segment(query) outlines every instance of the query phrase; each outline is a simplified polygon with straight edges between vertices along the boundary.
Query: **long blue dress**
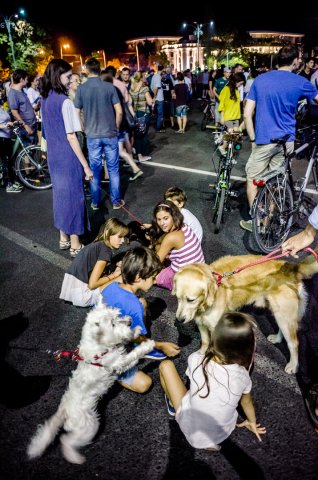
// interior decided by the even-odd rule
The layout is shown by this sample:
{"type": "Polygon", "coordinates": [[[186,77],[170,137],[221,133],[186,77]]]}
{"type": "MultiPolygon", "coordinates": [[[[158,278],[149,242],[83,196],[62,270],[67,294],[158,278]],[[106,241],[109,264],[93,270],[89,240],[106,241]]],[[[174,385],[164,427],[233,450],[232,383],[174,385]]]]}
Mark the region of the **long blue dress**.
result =
{"type": "Polygon", "coordinates": [[[65,234],[83,235],[85,227],[89,228],[89,223],[85,201],[84,188],[84,173],[83,168],[68,142],[62,112],[62,107],[64,102],[68,96],[51,91],[47,98],[42,99],[41,106],[42,119],[45,135],[47,142],[47,151],[48,165],[52,182],[53,194],[53,203],[54,225],[57,229],[62,230],[65,234]]]}

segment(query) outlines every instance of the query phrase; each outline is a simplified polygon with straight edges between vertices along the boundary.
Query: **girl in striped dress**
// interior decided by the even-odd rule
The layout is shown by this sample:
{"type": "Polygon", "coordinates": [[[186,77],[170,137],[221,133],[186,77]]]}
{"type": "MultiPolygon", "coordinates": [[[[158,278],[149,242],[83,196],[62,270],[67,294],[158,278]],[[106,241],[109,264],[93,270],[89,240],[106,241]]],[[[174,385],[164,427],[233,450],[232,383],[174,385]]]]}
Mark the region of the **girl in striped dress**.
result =
{"type": "Polygon", "coordinates": [[[185,265],[193,263],[205,263],[204,257],[200,242],[190,227],[184,224],[183,215],[173,202],[166,200],[163,202],[159,202],[154,210],[153,227],[156,233],[154,243],[154,247],[158,256],[163,263],[170,264],[160,272],[156,278],[156,285],[172,290],[173,282],[173,278],[176,272],[185,265]]]}

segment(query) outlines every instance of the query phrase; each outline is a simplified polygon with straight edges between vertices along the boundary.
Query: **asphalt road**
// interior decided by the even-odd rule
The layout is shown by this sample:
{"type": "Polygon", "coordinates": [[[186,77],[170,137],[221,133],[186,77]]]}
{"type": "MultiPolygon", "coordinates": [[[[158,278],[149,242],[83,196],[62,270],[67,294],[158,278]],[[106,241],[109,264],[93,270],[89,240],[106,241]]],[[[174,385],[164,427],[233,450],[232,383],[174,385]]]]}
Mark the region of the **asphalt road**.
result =
{"type": "MultiPolygon", "coordinates": [[[[100,401],[101,428],[96,438],[84,451],[88,461],[82,466],[69,465],[62,457],[58,442],[54,443],[39,460],[27,461],[26,447],[37,425],[54,413],[67,386],[69,375],[75,365],[66,360],[56,363],[46,350],[74,349],[78,343],[87,311],[64,303],[58,299],[64,273],[71,260],[68,253],[58,250],[58,232],[53,228],[51,191],[41,192],[26,190],[20,194],[6,194],[2,187],[0,191],[0,274],[1,294],[0,351],[2,355],[0,401],[0,479],[27,480],[87,480],[99,478],[105,480],[133,480],[204,479],[233,480],[237,479],[306,480],[318,478],[318,449],[317,436],[307,418],[302,399],[295,377],[283,372],[288,356],[286,344],[275,346],[266,341],[267,335],[276,331],[275,322],[267,310],[250,309],[258,322],[256,363],[253,375],[253,393],[258,421],[267,427],[267,433],[261,444],[249,431],[236,430],[218,453],[195,450],[186,442],[175,421],[168,416],[159,382],[157,362],[146,360],[140,364],[153,378],[153,388],[146,395],[138,395],[116,386],[100,401]]],[[[225,254],[242,254],[255,251],[248,234],[239,228],[239,220],[246,217],[247,209],[242,178],[250,144],[246,142],[233,172],[235,185],[239,193],[218,235],[213,234],[212,217],[213,179],[211,158],[213,150],[212,133],[199,130],[200,115],[195,105],[191,113],[188,130],[185,135],[177,135],[171,130],[161,134],[152,134],[152,161],[142,165],[144,176],[133,183],[128,183],[128,169],[122,169],[122,186],[127,209],[141,221],[149,221],[154,205],[160,200],[165,189],[175,184],[184,188],[188,195],[187,207],[200,219],[204,232],[203,248],[208,263],[225,254]]],[[[152,337],[179,342],[183,350],[175,362],[180,373],[184,374],[188,355],[199,348],[200,338],[194,325],[182,326],[175,320],[176,300],[167,292],[154,286],[146,296],[150,303],[152,337]]],[[[92,231],[85,241],[93,238],[104,219],[115,214],[125,222],[131,219],[125,210],[112,211],[105,186],[105,208],[91,214],[92,231]]]]}

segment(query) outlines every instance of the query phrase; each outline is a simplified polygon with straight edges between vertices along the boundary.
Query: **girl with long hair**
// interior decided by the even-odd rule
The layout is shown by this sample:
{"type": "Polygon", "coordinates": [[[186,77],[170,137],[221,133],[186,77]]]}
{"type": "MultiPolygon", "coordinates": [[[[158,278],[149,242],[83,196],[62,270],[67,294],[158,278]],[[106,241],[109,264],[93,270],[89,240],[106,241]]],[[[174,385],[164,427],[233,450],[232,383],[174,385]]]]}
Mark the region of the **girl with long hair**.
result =
{"type": "Polygon", "coordinates": [[[192,353],[188,359],[188,367],[186,373],[190,381],[190,390],[186,388],[175,367],[171,360],[164,360],[159,367],[161,384],[164,390],[166,403],[169,414],[175,418],[188,441],[195,448],[205,449],[217,451],[221,449],[220,444],[229,436],[236,427],[245,427],[253,433],[261,442],[261,435],[266,433],[266,429],[257,423],[251,393],[252,384],[250,376],[250,370],[254,361],[255,347],[255,335],[254,330],[255,324],[251,316],[243,313],[231,312],[223,315],[216,326],[211,337],[209,345],[205,353],[199,351],[192,353]],[[237,424],[238,413],[237,409],[239,402],[246,417],[243,422],[237,424]]]}

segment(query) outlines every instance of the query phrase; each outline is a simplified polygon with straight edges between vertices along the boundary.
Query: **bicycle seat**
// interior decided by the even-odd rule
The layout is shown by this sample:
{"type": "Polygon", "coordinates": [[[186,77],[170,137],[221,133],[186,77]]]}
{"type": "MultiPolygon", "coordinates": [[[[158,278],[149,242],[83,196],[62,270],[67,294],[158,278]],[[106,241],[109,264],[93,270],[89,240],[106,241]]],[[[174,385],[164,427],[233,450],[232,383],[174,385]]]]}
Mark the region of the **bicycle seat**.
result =
{"type": "Polygon", "coordinates": [[[279,138],[271,139],[271,143],[274,143],[280,145],[284,145],[288,140],[290,136],[290,134],[285,134],[283,137],[279,138]]]}

